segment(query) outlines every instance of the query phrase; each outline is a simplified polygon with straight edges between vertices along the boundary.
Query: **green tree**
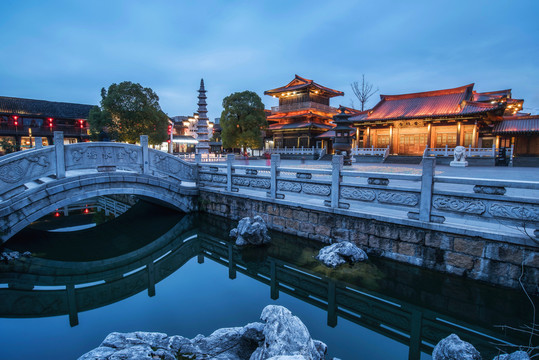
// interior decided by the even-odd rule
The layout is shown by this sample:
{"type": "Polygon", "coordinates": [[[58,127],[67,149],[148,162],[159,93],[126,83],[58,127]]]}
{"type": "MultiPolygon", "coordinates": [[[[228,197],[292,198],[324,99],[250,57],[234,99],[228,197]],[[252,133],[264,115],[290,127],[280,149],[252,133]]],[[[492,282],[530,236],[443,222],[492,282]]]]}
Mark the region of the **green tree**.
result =
{"type": "Polygon", "coordinates": [[[259,96],[255,93],[251,91],[235,92],[223,99],[223,111],[221,115],[220,122],[222,130],[221,135],[223,148],[237,148],[241,147],[260,148],[262,144],[261,131],[267,127],[267,123],[264,111],[264,106],[259,96]]]}
{"type": "Polygon", "coordinates": [[[2,138],[0,141],[0,150],[2,150],[3,154],[8,154],[20,150],[20,147],[18,147],[15,141],[15,139],[11,138],[2,138]]]}
{"type": "Polygon", "coordinates": [[[126,81],[118,84],[111,84],[107,90],[101,89],[101,107],[94,107],[89,114],[90,133],[94,139],[103,137],[104,132],[108,138],[130,143],[136,143],[141,135],[148,135],[149,143],[156,145],[167,140],[168,117],[160,108],[158,95],[150,88],[144,88],[139,84],[126,81]]]}

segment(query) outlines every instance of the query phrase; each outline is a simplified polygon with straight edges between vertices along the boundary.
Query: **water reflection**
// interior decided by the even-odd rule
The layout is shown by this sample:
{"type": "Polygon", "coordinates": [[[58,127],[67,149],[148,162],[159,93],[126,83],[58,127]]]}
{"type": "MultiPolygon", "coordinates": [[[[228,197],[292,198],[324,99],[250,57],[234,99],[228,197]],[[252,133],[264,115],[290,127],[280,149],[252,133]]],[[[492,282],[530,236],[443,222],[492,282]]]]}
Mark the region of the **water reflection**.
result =
{"type": "Polygon", "coordinates": [[[29,258],[13,264],[0,266],[0,283],[8,285],[0,290],[0,317],[25,318],[68,315],[71,326],[78,325],[78,313],[110,304],[147,290],[149,296],[156,295],[155,285],[196,256],[200,264],[208,259],[227,267],[231,279],[235,278],[239,272],[268,285],[270,298],[277,299],[282,292],[327,311],[327,325],[337,327],[339,316],[408,346],[410,359],[419,359],[421,352],[431,353],[434,343],[453,332],[473,343],[484,356],[491,357],[495,354],[491,342],[523,343],[527,340],[516,334],[505,334],[491,325],[498,324],[517,326],[529,322],[527,304],[518,292],[504,291],[381,259],[372,259],[366,263],[329,270],[313,259],[321,244],[280,234],[273,234],[273,244],[267,247],[239,249],[226,238],[232,223],[222,219],[201,215],[186,215],[170,229],[153,241],[146,240],[139,248],[126,247],[128,251],[111,250],[108,256],[101,254],[102,259],[91,261],[68,261],[55,259],[54,253],[49,252],[49,258],[29,258]]]}

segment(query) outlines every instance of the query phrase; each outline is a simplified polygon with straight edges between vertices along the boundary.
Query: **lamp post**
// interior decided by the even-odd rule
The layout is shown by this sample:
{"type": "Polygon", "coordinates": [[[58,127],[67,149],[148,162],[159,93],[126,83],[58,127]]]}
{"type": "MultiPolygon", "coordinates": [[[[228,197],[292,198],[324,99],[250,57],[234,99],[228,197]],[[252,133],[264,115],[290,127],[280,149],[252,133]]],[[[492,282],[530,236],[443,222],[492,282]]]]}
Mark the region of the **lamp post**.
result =
{"type": "Polygon", "coordinates": [[[352,166],[351,157],[351,146],[352,138],[349,133],[354,130],[348,125],[350,124],[349,119],[351,115],[345,114],[345,107],[339,107],[340,113],[333,116],[333,120],[337,126],[333,130],[335,131],[335,135],[333,143],[333,147],[336,152],[336,154],[340,153],[343,157],[343,165],[352,166]]]}

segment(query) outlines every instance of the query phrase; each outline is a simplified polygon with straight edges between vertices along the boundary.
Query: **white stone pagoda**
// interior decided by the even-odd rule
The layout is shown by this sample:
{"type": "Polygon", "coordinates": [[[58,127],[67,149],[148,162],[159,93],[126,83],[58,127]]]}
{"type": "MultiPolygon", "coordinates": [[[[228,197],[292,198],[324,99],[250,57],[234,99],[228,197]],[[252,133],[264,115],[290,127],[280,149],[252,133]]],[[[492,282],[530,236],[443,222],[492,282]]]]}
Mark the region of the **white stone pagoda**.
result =
{"type": "Polygon", "coordinates": [[[209,154],[209,150],[210,148],[208,134],[209,134],[208,127],[207,107],[205,91],[203,78],[201,80],[198,98],[198,115],[197,130],[196,130],[198,142],[196,146],[196,154],[209,154]]]}

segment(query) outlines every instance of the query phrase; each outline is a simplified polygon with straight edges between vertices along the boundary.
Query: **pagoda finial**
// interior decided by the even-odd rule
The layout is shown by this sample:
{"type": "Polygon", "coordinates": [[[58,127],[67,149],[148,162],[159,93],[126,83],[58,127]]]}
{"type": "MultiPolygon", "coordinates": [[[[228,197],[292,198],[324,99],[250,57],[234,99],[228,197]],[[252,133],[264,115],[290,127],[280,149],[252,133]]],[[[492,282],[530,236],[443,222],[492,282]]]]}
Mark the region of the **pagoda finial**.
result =
{"type": "Polygon", "coordinates": [[[205,90],[204,85],[204,81],[202,77],[200,84],[200,90],[205,90]]]}

